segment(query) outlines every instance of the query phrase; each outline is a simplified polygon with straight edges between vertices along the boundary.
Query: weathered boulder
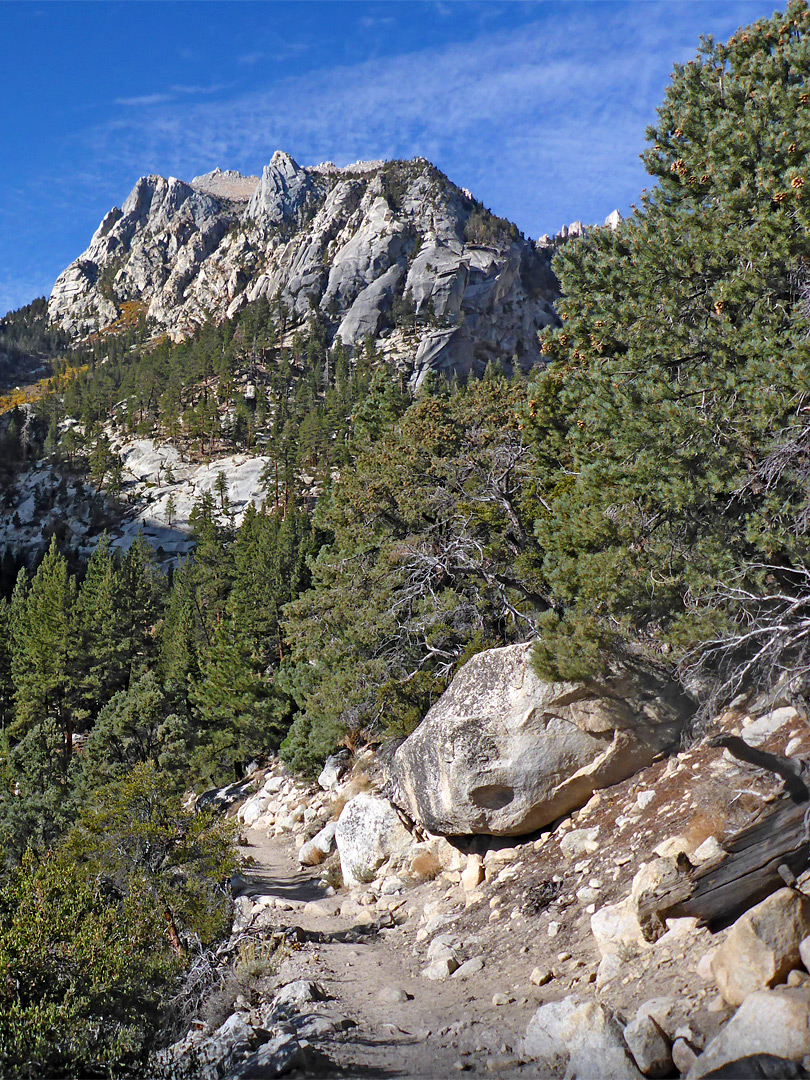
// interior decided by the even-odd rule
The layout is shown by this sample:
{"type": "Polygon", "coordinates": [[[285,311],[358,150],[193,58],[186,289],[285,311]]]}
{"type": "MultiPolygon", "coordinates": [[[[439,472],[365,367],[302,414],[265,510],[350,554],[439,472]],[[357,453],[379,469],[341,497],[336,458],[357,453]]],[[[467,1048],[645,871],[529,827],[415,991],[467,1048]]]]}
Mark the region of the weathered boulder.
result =
{"type": "Polygon", "coordinates": [[[714,953],[711,964],[712,973],[723,997],[729,1004],[740,1005],[753,992],[771,987],[783,981],[790,970],[801,965],[800,945],[810,932],[810,898],[790,888],[784,888],[771,895],[741,916],[730,929],[727,938],[714,953]]]}
{"type": "Polygon", "coordinates": [[[516,835],[531,832],[584,804],[595,790],[617,782],[650,763],[659,753],[671,747],[694,708],[688,698],[664,675],[640,665],[602,683],[552,683],[541,680],[530,668],[530,643],[485,651],[470,659],[420,725],[396,750],[389,765],[394,801],[429,830],[447,835],[471,834],[516,835]]]}
{"type": "MultiPolygon", "coordinates": [[[[716,1073],[715,1071],[754,1056],[767,1055],[797,1063],[810,1054],[810,988],[780,988],[751,993],[732,1018],[706,1047],[687,1074],[687,1080],[698,1080],[716,1073]]],[[[768,1073],[744,1072],[738,1063],[736,1070],[732,1069],[725,1074],[730,1077],[769,1075],[768,1073]]],[[[769,1074],[775,1076],[796,1075],[784,1070],[769,1074]]]]}
{"type": "Polygon", "coordinates": [[[412,837],[403,824],[397,812],[388,800],[362,793],[357,795],[344,806],[337,823],[335,837],[340,859],[344,883],[352,886],[372,881],[378,868],[393,855],[403,853],[412,842],[412,837]]]}
{"type": "Polygon", "coordinates": [[[323,862],[334,849],[336,843],[335,838],[337,823],[333,821],[328,823],[309,841],[303,844],[298,853],[299,863],[303,866],[316,866],[323,862]]]}
{"type": "Polygon", "coordinates": [[[336,787],[351,765],[351,753],[347,750],[341,750],[329,756],[326,760],[322,770],[318,777],[318,785],[325,790],[330,790],[336,787]]]}
{"type": "Polygon", "coordinates": [[[611,1012],[601,1004],[591,1001],[581,1001],[572,995],[561,1000],[543,1005],[537,1010],[529,1022],[521,1048],[522,1055],[538,1062],[540,1075],[564,1075],[571,1077],[599,1077],[605,1080],[641,1080],[642,1075],[629,1053],[622,1035],[622,1028],[611,1012]]]}

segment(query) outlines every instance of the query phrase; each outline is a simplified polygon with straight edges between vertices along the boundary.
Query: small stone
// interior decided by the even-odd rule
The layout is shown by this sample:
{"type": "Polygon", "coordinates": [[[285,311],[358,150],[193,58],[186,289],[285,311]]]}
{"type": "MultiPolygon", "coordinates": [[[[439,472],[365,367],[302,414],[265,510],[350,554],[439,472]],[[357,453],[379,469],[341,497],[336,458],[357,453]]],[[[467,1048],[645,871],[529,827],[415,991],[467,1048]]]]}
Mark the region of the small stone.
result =
{"type": "Polygon", "coordinates": [[[594,903],[600,897],[600,889],[588,886],[580,888],[576,893],[576,896],[579,901],[584,904],[589,904],[594,903]]]}
{"type": "Polygon", "coordinates": [[[790,706],[776,709],[758,718],[743,728],[742,738],[748,745],[756,747],[766,742],[770,736],[774,734],[787,724],[792,722],[799,717],[798,711],[790,706]]]}
{"type": "Polygon", "coordinates": [[[552,981],[553,976],[551,972],[547,969],[536,967],[532,970],[528,980],[534,985],[539,987],[543,986],[552,981]]]}
{"type": "Polygon", "coordinates": [[[791,969],[800,966],[802,940],[810,935],[810,898],[784,887],[750,909],[732,925],[725,940],[712,957],[712,971],[719,990],[729,1004],[740,1005],[753,992],[771,987],[784,980],[791,969]]]}
{"type": "Polygon", "coordinates": [[[558,934],[561,927],[560,923],[556,921],[550,921],[547,928],[547,933],[549,938],[553,938],[558,934]]]}
{"type": "Polygon", "coordinates": [[[456,959],[455,951],[446,942],[436,937],[430,944],[427,951],[427,959],[431,961],[449,959],[456,959]]]}
{"type": "Polygon", "coordinates": [[[717,950],[713,949],[703,955],[698,962],[695,969],[698,976],[702,979],[708,981],[714,979],[712,967],[714,956],[717,950]]]}
{"type": "Polygon", "coordinates": [[[669,1040],[657,1022],[648,1014],[640,1010],[633,1022],[624,1028],[624,1039],[640,1071],[649,1077],[660,1077],[669,1075],[673,1064],[669,1040]]]}
{"type": "Polygon", "coordinates": [[[492,1004],[497,1007],[506,1005],[515,1002],[515,996],[505,992],[496,992],[492,998],[492,1004]]]}
{"type": "Polygon", "coordinates": [[[716,994],[706,1006],[708,1013],[718,1013],[726,1011],[729,1008],[720,994],[716,994]]]}
{"type": "Polygon", "coordinates": [[[658,844],[653,850],[655,854],[661,858],[672,858],[684,853],[689,854],[693,848],[692,844],[688,839],[683,836],[678,835],[667,839],[658,844]]]}
{"type": "Polygon", "coordinates": [[[426,978],[432,981],[443,981],[449,977],[456,971],[459,966],[458,961],[452,957],[434,960],[429,966],[422,970],[421,975],[426,978]]]}
{"type": "Polygon", "coordinates": [[[636,798],[636,804],[640,810],[645,810],[655,798],[655,792],[651,790],[639,792],[636,798]]]}
{"type": "Polygon", "coordinates": [[[790,1073],[784,1070],[784,1063],[801,1061],[808,1052],[808,1031],[810,1027],[810,988],[788,988],[781,986],[773,990],[757,991],[749,995],[733,1016],[710,1042],[690,1073],[690,1079],[696,1080],[724,1067],[728,1076],[742,1075],[734,1066],[743,1059],[751,1059],[759,1054],[782,1060],[768,1062],[772,1070],[759,1074],[774,1076],[802,1075],[798,1072],[790,1073]],[[779,1071],[773,1071],[774,1064],[779,1071]]]}
{"type": "Polygon", "coordinates": [[[395,986],[386,986],[376,994],[376,1000],[382,1004],[397,1004],[406,1002],[413,999],[413,995],[410,994],[401,987],[395,986]]]}
{"type": "Polygon", "coordinates": [[[452,974],[452,978],[457,979],[462,979],[478,973],[484,969],[485,963],[483,957],[480,956],[471,958],[460,965],[452,974]]]}
{"type": "Polygon", "coordinates": [[[703,841],[689,856],[690,860],[693,864],[699,865],[712,859],[716,858],[720,858],[725,855],[725,851],[718,841],[714,836],[710,836],[703,841]]]}
{"type": "Polygon", "coordinates": [[[600,845],[597,839],[599,832],[598,826],[585,829],[574,829],[564,835],[560,842],[560,850],[568,859],[573,859],[579,856],[595,854],[599,849],[600,845]]]}
{"type": "Polygon", "coordinates": [[[563,963],[571,959],[572,954],[567,951],[562,951],[557,956],[557,960],[559,963],[563,963]]]}
{"type": "Polygon", "coordinates": [[[482,856],[477,854],[470,854],[467,858],[467,864],[464,870],[461,874],[461,883],[466,893],[472,893],[484,879],[485,876],[482,856]]]}

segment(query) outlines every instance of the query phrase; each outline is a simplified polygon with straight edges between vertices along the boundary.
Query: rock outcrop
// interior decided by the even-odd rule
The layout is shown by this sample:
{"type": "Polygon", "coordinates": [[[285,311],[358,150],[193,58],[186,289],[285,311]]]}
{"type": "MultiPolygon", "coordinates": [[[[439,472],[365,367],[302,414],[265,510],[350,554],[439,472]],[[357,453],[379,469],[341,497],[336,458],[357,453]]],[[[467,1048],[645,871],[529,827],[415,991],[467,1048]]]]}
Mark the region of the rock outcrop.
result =
{"type": "Polygon", "coordinates": [[[534,675],[529,662],[531,646],[527,644],[486,651],[470,659],[420,725],[397,749],[389,765],[394,798],[419,824],[444,835],[476,834],[515,835],[529,833],[584,804],[595,790],[617,782],[645,766],[674,743],[692,710],[691,702],[661,674],[640,667],[603,684],[548,683],[534,675]]]}
{"type": "Polygon", "coordinates": [[[190,182],[156,176],[142,177],[120,209],[115,206],[103,219],[87,250],[58,277],[48,304],[49,316],[72,334],[85,334],[112,324],[127,301],[177,339],[209,317],[221,318],[262,297],[285,304],[293,323],[306,319],[313,306],[320,308],[332,334],[349,347],[394,331],[388,347],[417,386],[430,370],[465,373],[481,370],[490,359],[527,369],[539,359],[538,330],[557,321],[552,306],[559,293],[547,250],[528,241],[483,208],[425,160],[359,163],[340,170],[332,164],[302,169],[289,155],[277,151],[258,178],[217,170],[190,182]],[[480,222],[490,223],[484,242],[477,239],[480,222]]]}

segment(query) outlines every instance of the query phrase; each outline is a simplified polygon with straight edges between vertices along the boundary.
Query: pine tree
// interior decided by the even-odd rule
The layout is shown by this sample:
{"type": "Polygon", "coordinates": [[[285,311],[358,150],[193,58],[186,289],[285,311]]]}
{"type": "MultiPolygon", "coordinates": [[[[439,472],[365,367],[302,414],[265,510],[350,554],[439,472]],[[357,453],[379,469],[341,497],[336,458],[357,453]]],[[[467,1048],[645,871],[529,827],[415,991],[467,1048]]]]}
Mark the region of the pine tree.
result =
{"type": "Polygon", "coordinates": [[[810,15],[804,3],[792,3],[786,13],[755,24],[722,45],[707,39],[695,61],[676,68],[644,160],[658,184],[618,230],[596,229],[562,249],[554,265],[562,284],[561,328],[546,334],[543,347],[551,362],[528,395],[540,420],[528,419],[538,448],[551,436],[537,404],[552,381],[565,421],[565,471],[538,519],[537,536],[546,551],[545,570],[557,602],[546,617],[539,661],[546,675],[573,675],[627,637],[654,650],[664,643],[680,651],[728,630],[739,612],[728,595],[733,582],[755,596],[796,588],[795,572],[808,564],[806,476],[799,459],[808,446],[803,413],[810,399],[810,354],[805,284],[810,220],[810,15]]]}
{"type": "Polygon", "coordinates": [[[72,753],[77,706],[77,672],[79,668],[80,648],[76,610],[76,584],[53,538],[47,553],[32,581],[29,589],[14,615],[12,673],[15,690],[15,720],[9,731],[14,735],[20,734],[51,719],[62,735],[62,768],[67,769],[72,753]]]}

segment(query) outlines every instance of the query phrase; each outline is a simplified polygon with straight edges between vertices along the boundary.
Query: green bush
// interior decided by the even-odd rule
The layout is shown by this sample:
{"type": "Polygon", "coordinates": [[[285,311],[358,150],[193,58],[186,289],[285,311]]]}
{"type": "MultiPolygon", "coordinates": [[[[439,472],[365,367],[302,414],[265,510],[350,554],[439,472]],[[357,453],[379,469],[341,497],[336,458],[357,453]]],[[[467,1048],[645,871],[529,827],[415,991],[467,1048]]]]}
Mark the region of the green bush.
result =
{"type": "Polygon", "coordinates": [[[167,783],[150,765],[138,765],[124,782],[100,790],[58,849],[39,860],[30,852],[0,887],[0,1075],[6,1078],[81,1077],[131,1075],[138,1072],[166,1017],[166,1004],[185,966],[189,939],[208,944],[226,931],[231,904],[224,885],[236,865],[231,827],[183,809],[167,783]]]}

